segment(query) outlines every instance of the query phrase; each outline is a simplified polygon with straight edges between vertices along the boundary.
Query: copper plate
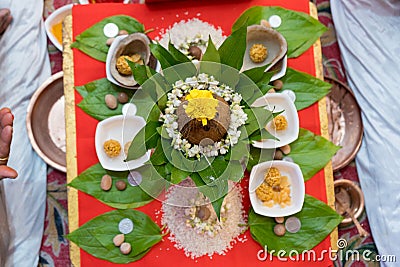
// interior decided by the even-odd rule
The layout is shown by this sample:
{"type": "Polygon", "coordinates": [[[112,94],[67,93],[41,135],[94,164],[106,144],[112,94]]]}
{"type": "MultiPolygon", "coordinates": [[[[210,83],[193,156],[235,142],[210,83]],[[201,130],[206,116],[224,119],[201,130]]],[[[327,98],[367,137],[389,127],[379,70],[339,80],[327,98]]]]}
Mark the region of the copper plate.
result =
{"type": "Polygon", "coordinates": [[[336,171],[348,165],[355,157],[361,145],[363,132],[363,127],[361,117],[361,111],[351,90],[348,86],[333,78],[325,77],[325,81],[332,84],[331,92],[327,96],[327,100],[328,126],[330,139],[333,143],[342,147],[332,159],[333,171],[336,171]]]}
{"type": "Polygon", "coordinates": [[[49,165],[61,171],[66,172],[66,161],[65,146],[63,151],[61,143],[65,142],[65,131],[63,134],[61,129],[65,129],[65,118],[62,111],[63,110],[62,103],[64,93],[63,82],[63,72],[58,72],[43,83],[33,95],[29,104],[26,122],[29,136],[32,146],[41,158],[49,165]]]}

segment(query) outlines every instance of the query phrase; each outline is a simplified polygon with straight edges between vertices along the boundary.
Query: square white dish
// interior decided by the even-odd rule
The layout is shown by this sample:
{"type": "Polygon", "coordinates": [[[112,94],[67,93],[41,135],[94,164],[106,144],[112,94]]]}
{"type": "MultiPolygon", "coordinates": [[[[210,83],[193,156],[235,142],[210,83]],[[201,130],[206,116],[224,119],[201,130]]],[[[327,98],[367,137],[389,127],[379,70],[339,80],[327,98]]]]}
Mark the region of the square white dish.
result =
{"type": "Polygon", "coordinates": [[[253,141],[253,146],[258,148],[267,149],[281,147],[294,141],[298,138],[299,128],[299,120],[297,110],[293,102],[290,97],[286,94],[280,93],[269,93],[259,98],[250,106],[255,107],[265,107],[267,110],[275,112],[273,113],[284,111],[280,114],[284,116],[288,122],[288,127],[286,130],[276,131],[272,126],[272,119],[266,126],[266,130],[271,134],[280,140],[264,139],[260,141],[253,141]]]}
{"type": "Polygon", "coordinates": [[[141,157],[137,159],[126,162],[124,160],[127,156],[124,151],[124,147],[126,143],[132,141],[138,132],[145,126],[146,122],[142,117],[137,116],[133,116],[117,115],[119,116],[114,116],[99,122],[96,127],[95,142],[96,153],[102,167],[108,170],[119,171],[132,170],[144,165],[150,158],[150,151],[149,151],[141,157]],[[121,145],[121,152],[117,157],[111,158],[107,156],[103,148],[104,142],[111,139],[118,141],[121,145]]]}
{"type": "Polygon", "coordinates": [[[304,202],[305,190],[304,179],[300,167],[294,163],[283,161],[267,161],[254,166],[250,174],[249,187],[249,194],[251,203],[254,210],[257,214],[270,217],[282,217],[294,214],[301,210],[304,202]],[[291,196],[291,205],[287,206],[283,208],[276,204],[272,207],[266,207],[256,195],[255,190],[263,181],[266,173],[271,166],[277,168],[280,172],[282,176],[287,176],[290,182],[291,196]]]}

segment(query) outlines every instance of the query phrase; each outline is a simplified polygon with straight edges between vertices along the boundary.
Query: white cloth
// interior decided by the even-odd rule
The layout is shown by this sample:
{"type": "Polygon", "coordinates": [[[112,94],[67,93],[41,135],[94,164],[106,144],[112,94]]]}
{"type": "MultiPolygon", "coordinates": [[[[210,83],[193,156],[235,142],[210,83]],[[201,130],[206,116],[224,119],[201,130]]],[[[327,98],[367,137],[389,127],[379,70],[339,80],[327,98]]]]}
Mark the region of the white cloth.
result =
{"type": "MultiPolygon", "coordinates": [[[[400,163],[400,33],[400,1],[396,0],[331,0],[331,8],[340,48],[349,83],[362,110],[362,116],[364,128],[364,139],[356,160],[361,186],[364,193],[366,208],[372,233],[380,255],[395,255],[400,262],[400,181],[399,177],[400,163]]],[[[399,266],[399,263],[381,262],[382,266],[399,266]]]]}
{"type": "Polygon", "coordinates": [[[10,107],[15,116],[14,125],[14,132],[9,161],[9,165],[18,171],[19,177],[14,180],[7,179],[3,180],[5,199],[10,235],[10,246],[5,267],[30,267],[37,266],[39,253],[43,232],[46,195],[46,165],[33,150],[28,139],[25,123],[27,106],[33,93],[40,85],[45,80],[51,75],[50,65],[47,52],[47,42],[42,20],[43,8],[43,1],[29,0],[22,1],[0,0],[0,8],[9,8],[13,17],[13,21],[0,40],[0,107],[10,107]]]}

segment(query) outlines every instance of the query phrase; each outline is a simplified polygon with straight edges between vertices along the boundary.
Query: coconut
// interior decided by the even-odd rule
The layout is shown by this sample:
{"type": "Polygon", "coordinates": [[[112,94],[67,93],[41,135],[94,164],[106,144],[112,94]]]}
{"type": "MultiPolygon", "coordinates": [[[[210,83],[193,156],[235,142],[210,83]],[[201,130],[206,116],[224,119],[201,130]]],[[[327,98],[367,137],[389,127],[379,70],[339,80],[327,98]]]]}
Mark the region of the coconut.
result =
{"type": "Polygon", "coordinates": [[[133,75],[124,75],[118,72],[116,65],[117,61],[120,56],[130,56],[134,54],[140,55],[141,59],[145,65],[149,65],[150,67],[155,68],[156,62],[154,58],[151,54],[149,44],[150,46],[150,39],[145,34],[141,33],[134,33],[129,35],[125,38],[119,42],[114,54],[112,55],[111,62],[111,75],[120,83],[126,86],[131,87],[137,85],[137,82],[134,80],[133,75]]]}
{"type": "Polygon", "coordinates": [[[214,98],[218,100],[219,102],[216,109],[217,110],[216,114],[214,118],[208,121],[207,125],[203,126],[202,122],[199,120],[190,118],[186,113],[184,107],[188,104],[187,100],[182,101],[180,105],[177,109],[176,113],[178,117],[177,121],[179,130],[184,138],[188,140],[191,144],[202,145],[210,145],[214,142],[217,142],[224,138],[226,134],[229,127],[230,121],[230,111],[229,104],[221,97],[214,95],[214,98]]]}

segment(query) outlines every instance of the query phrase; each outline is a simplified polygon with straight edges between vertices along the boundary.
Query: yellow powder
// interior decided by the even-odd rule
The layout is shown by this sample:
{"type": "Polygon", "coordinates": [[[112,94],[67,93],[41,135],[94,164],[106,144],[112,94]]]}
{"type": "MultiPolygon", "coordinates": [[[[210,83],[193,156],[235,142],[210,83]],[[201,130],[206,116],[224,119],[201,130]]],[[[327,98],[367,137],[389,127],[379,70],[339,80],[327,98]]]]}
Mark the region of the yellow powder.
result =
{"type": "Polygon", "coordinates": [[[61,45],[62,43],[62,22],[60,22],[52,26],[51,31],[52,33],[56,38],[61,45]]]}

